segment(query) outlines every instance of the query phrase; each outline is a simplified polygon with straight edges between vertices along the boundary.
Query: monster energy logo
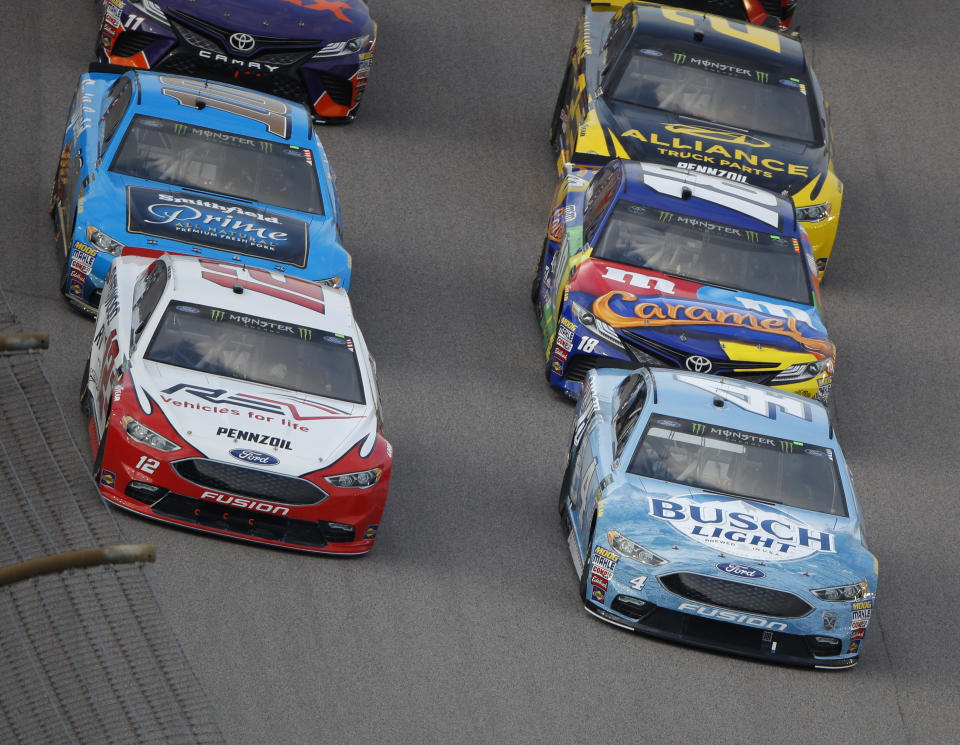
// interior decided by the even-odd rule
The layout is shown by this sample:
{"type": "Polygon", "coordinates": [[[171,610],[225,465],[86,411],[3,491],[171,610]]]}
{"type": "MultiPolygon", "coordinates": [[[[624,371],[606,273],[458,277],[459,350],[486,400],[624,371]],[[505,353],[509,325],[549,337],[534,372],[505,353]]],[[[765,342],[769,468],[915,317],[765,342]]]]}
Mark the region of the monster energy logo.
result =
{"type": "Polygon", "coordinates": [[[186,124],[176,123],[174,125],[174,130],[175,134],[181,135],[186,133],[188,128],[186,124]]]}
{"type": "Polygon", "coordinates": [[[670,212],[660,211],[659,214],[659,221],[664,222],[670,222],[673,220],[674,214],[670,212]]]}
{"type": "Polygon", "coordinates": [[[765,83],[769,82],[769,74],[765,72],[756,71],[756,75],[759,82],[765,83]]]}
{"type": "Polygon", "coordinates": [[[677,64],[684,64],[687,58],[687,55],[682,53],[673,53],[673,61],[677,64]]]}
{"type": "Polygon", "coordinates": [[[780,443],[782,452],[789,453],[793,453],[793,443],[791,442],[781,440],[780,443]]]}
{"type": "Polygon", "coordinates": [[[755,231],[750,230],[746,230],[745,233],[746,238],[751,242],[758,243],[759,241],[759,233],[755,231]]]}
{"type": "Polygon", "coordinates": [[[272,152],[273,145],[270,141],[259,140],[260,148],[262,152],[272,152]]]}
{"type": "Polygon", "coordinates": [[[706,431],[706,425],[699,423],[692,424],[692,433],[696,435],[703,435],[706,431]]]}
{"type": "Polygon", "coordinates": [[[312,340],[312,329],[300,327],[298,327],[299,335],[302,340],[312,340]]]}
{"type": "Polygon", "coordinates": [[[212,320],[219,321],[223,320],[225,317],[225,312],[221,310],[211,310],[211,316],[212,320]]]}

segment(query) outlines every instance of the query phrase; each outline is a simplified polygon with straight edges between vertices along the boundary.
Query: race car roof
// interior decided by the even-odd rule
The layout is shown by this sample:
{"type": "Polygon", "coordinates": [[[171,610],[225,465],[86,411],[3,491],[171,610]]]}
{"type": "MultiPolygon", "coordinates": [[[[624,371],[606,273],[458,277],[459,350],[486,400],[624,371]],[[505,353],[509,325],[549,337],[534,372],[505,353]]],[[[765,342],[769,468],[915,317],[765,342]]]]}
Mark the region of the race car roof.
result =
{"type": "Polygon", "coordinates": [[[305,107],[275,96],[236,86],[164,73],[136,70],[124,73],[135,78],[139,86],[138,94],[133,101],[134,112],[175,120],[179,122],[229,131],[255,138],[283,141],[287,144],[305,147],[319,146],[319,141],[314,138],[312,123],[305,107]]]}
{"type": "Polygon", "coordinates": [[[736,57],[764,68],[805,71],[807,67],[803,46],[798,40],[771,30],[707,13],[680,10],[681,17],[691,19],[690,25],[667,19],[664,15],[664,10],[659,4],[635,3],[637,33],[632,43],[644,46],[667,47],[695,53],[699,50],[730,57],[736,57]]]}
{"type": "Polygon", "coordinates": [[[834,448],[837,447],[829,417],[823,405],[817,401],[759,385],[713,375],[701,374],[678,370],[651,368],[656,388],[656,411],[720,427],[740,429],[745,431],[834,448]]]}
{"type": "Polygon", "coordinates": [[[624,198],[630,201],[666,208],[664,200],[668,200],[670,210],[699,217],[707,217],[731,223],[742,223],[745,218],[759,221],[765,230],[772,228],[791,236],[799,235],[792,202],[770,191],[754,186],[731,181],[712,175],[665,165],[640,161],[620,160],[624,176],[624,198]]]}
{"type": "Polygon", "coordinates": [[[357,330],[349,299],[344,289],[330,285],[323,285],[264,270],[194,257],[167,254],[163,257],[170,267],[173,290],[171,298],[187,302],[198,302],[223,310],[265,317],[301,326],[354,336],[357,330]]]}

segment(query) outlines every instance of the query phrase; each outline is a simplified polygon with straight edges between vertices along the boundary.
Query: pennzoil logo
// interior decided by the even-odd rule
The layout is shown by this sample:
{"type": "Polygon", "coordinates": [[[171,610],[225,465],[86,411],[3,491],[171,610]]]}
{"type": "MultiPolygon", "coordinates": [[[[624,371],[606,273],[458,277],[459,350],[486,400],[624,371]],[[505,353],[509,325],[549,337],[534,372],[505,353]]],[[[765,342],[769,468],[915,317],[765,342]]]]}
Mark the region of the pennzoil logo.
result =
{"type": "Polygon", "coordinates": [[[735,132],[679,123],[665,124],[666,131],[678,134],[683,134],[702,139],[750,147],[765,148],[770,147],[770,143],[758,138],[739,132],[735,132]]]}

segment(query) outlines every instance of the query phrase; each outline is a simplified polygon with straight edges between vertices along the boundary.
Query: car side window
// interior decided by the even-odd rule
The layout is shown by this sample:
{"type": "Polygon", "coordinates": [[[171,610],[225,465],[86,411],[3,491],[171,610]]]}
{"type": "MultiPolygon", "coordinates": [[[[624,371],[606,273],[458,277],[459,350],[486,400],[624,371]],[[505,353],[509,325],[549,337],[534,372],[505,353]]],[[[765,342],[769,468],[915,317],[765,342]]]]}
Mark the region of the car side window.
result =
{"type": "Polygon", "coordinates": [[[620,184],[621,170],[617,164],[610,164],[602,169],[594,178],[589,187],[585,196],[586,207],[584,217],[584,242],[590,244],[620,184]]]}
{"type": "Polygon", "coordinates": [[[641,413],[646,399],[647,389],[646,382],[641,374],[637,373],[628,377],[621,385],[619,391],[619,405],[614,420],[616,438],[615,459],[620,458],[635,424],[641,413]]]}
{"type": "Polygon", "coordinates": [[[131,328],[133,344],[137,343],[142,332],[159,302],[165,288],[167,280],[167,268],[164,262],[156,260],[137,281],[135,286],[131,328]]]}
{"type": "Polygon", "coordinates": [[[605,73],[616,62],[625,44],[630,37],[633,29],[633,10],[627,6],[613,19],[611,31],[605,43],[605,55],[604,59],[605,73]]]}
{"type": "Polygon", "coordinates": [[[123,75],[114,85],[108,93],[108,101],[102,121],[103,139],[103,148],[109,143],[125,113],[132,96],[132,85],[129,77],[123,75]]]}

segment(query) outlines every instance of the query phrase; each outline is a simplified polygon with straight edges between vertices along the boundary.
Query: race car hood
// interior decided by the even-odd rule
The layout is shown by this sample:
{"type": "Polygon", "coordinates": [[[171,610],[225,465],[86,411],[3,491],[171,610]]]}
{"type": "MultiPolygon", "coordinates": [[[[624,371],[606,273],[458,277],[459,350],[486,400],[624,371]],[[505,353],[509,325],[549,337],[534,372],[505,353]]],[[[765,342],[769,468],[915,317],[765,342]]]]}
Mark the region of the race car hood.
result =
{"type": "Polygon", "coordinates": [[[616,154],[618,146],[632,159],[694,169],[748,183],[780,193],[796,194],[816,179],[822,181],[830,163],[825,145],[818,147],[791,140],[759,134],[755,135],[713,124],[680,117],[666,112],[608,100],[601,97],[596,100],[597,121],[610,141],[612,155],[616,154]]]}
{"type": "MultiPolygon", "coordinates": [[[[657,572],[689,571],[804,591],[859,582],[874,574],[874,559],[855,535],[855,520],[779,505],[766,504],[714,493],[707,493],[679,485],[631,475],[628,482],[603,493],[604,528],[612,528],[667,560],[657,572]]],[[[811,594],[804,598],[812,603],[816,600],[811,594]]]]}
{"type": "Polygon", "coordinates": [[[594,316],[623,334],[646,339],[692,355],[702,355],[714,359],[770,361],[769,349],[812,355],[818,358],[835,356],[835,347],[829,340],[816,308],[751,293],[705,285],[664,274],[596,259],[589,259],[580,264],[570,282],[571,299],[592,312],[594,316]]]}
{"type": "Polygon", "coordinates": [[[131,375],[140,407],[149,414],[157,406],[177,435],[210,459],[239,465],[268,466],[280,473],[296,476],[315,471],[333,464],[364,439],[371,447],[376,435],[376,419],[371,406],[301,394],[229,378],[214,376],[160,363],[141,360],[133,364],[131,375]]]}
{"type": "Polygon", "coordinates": [[[360,0],[281,0],[265,3],[261,0],[232,0],[214,3],[197,3],[192,0],[161,0],[160,4],[165,12],[171,11],[227,31],[244,32],[255,35],[259,43],[246,53],[230,48],[231,53],[240,55],[257,53],[269,44],[269,38],[286,40],[301,39],[309,43],[343,40],[369,33],[372,27],[367,6],[360,0]]]}
{"type": "Polygon", "coordinates": [[[307,269],[308,278],[316,279],[342,275],[348,260],[336,234],[335,222],[331,216],[312,215],[269,205],[260,205],[210,193],[190,191],[104,170],[99,177],[90,183],[82,199],[85,203],[126,204],[126,211],[113,210],[101,212],[95,226],[126,246],[159,252],[188,253],[234,261],[259,260],[269,267],[281,265],[292,271],[307,269]]]}

